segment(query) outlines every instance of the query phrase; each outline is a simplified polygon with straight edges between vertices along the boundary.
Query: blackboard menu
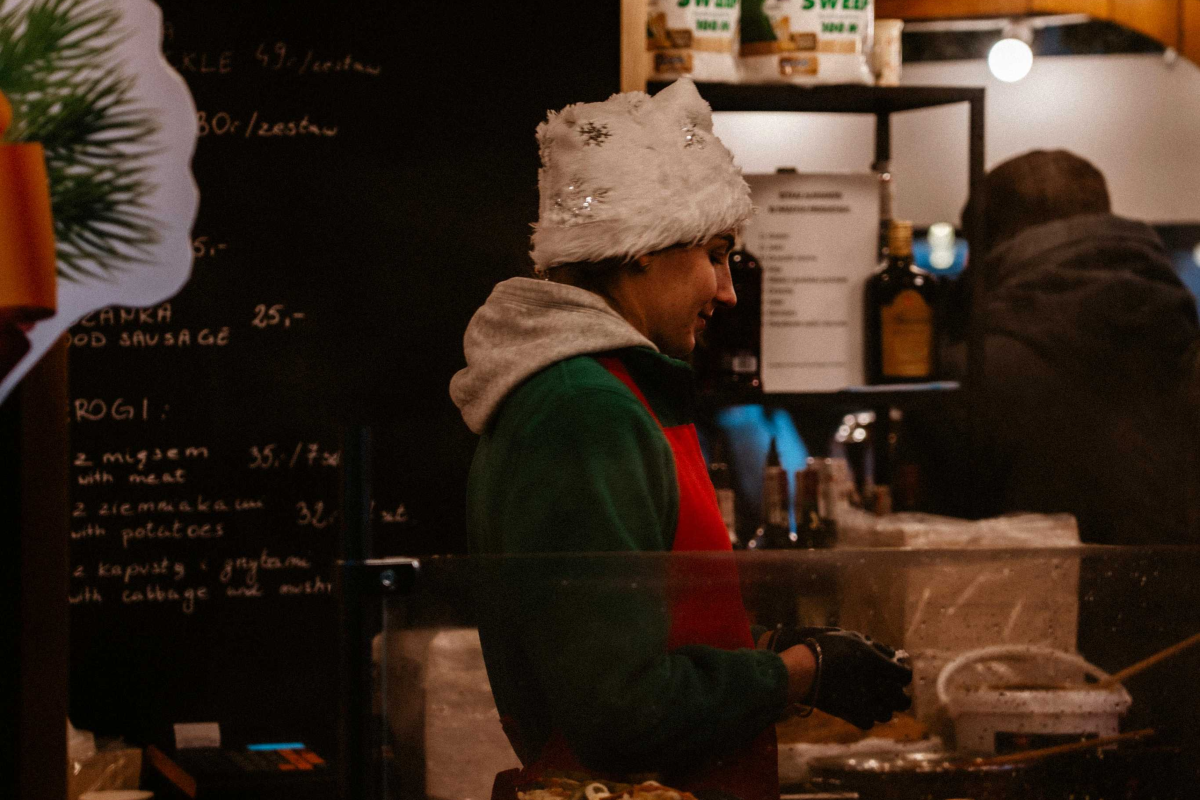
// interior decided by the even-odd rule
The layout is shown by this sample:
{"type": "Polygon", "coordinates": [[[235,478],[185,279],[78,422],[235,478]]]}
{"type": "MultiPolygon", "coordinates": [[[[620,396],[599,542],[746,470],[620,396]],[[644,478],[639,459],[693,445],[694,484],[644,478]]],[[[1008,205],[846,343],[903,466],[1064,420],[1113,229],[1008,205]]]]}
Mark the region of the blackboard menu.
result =
{"type": "Polygon", "coordinates": [[[229,2],[164,2],[164,53],[194,93],[200,135],[193,167],[200,191],[192,279],[178,295],[152,308],[107,308],[87,316],[70,330],[72,720],[76,726],[141,742],[166,740],[172,723],[218,721],[230,741],[302,740],[326,755],[335,752],[337,616],[333,593],[343,429],[366,423],[374,431],[374,534],[379,555],[462,552],[465,481],[474,440],[448,398],[448,380],[462,364],[461,339],[467,320],[495,282],[528,268],[528,225],[536,217],[536,126],[549,108],[618,91],[618,3],[585,12],[542,1],[514,8],[490,3],[418,4],[380,2],[229,2]]]}

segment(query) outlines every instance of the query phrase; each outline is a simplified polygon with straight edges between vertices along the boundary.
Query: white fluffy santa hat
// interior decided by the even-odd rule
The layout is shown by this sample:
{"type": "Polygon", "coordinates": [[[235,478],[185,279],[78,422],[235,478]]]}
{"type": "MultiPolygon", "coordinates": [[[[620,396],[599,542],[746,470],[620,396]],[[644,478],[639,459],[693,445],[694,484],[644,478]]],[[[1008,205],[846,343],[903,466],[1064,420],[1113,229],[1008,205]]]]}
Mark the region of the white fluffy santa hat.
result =
{"type": "Polygon", "coordinates": [[[689,78],[682,78],[652,97],[642,92],[617,93],[604,102],[573,104],[549,116],[537,129],[542,165],[539,171],[539,220],[534,226],[532,258],[538,273],[560,264],[597,261],[614,257],[632,258],[680,243],[696,244],[741,225],[752,213],[749,189],[729,151],[712,132],[712,111],[689,78]]]}

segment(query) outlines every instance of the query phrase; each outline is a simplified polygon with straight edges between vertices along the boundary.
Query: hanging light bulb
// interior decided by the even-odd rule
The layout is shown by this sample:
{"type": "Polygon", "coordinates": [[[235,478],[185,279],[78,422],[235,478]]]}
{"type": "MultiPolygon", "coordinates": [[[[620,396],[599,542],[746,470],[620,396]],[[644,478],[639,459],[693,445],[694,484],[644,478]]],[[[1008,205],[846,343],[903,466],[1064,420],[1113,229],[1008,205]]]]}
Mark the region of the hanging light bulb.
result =
{"type": "Polygon", "coordinates": [[[1033,40],[1032,28],[1026,22],[1016,22],[1010,24],[1005,28],[1001,39],[989,50],[988,61],[989,69],[997,79],[1007,82],[1017,82],[1029,73],[1033,60],[1031,45],[1033,40]]]}

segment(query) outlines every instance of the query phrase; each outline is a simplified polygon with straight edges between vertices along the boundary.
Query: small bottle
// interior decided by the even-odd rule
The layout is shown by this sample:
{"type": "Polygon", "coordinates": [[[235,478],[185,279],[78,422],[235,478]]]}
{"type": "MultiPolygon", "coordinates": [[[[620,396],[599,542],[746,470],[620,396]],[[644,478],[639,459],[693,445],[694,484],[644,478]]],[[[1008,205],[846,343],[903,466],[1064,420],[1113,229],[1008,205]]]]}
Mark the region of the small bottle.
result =
{"type": "Polygon", "coordinates": [[[861,498],[855,480],[854,473],[846,457],[838,457],[832,459],[837,490],[837,513],[839,517],[847,509],[861,505],[861,498]]]}
{"type": "MultiPolygon", "coordinates": [[[[805,537],[815,549],[832,548],[836,542],[837,471],[836,458],[810,459],[802,474],[805,485],[803,503],[806,509],[805,537]],[[811,511],[815,503],[816,512],[811,511]]],[[[839,598],[839,572],[836,564],[824,561],[805,562],[805,573],[803,589],[796,599],[796,616],[798,625],[814,625],[818,626],[837,625],[840,605],[839,598]]]]}
{"type": "Polygon", "coordinates": [[[889,486],[885,485],[878,485],[874,487],[874,500],[872,509],[875,514],[881,516],[885,516],[892,513],[893,507],[891,492],[889,486]]]}
{"type": "Polygon", "coordinates": [[[817,547],[831,547],[835,544],[837,536],[838,513],[840,506],[840,491],[835,458],[825,458],[820,461],[819,470],[818,504],[819,514],[823,522],[823,538],[817,547]]]}
{"type": "Polygon", "coordinates": [[[938,278],[915,266],[912,256],[912,223],[893,219],[889,228],[887,259],[883,268],[867,281],[864,292],[865,366],[867,381],[873,384],[929,381],[935,379],[937,333],[935,310],[938,304],[938,278]]]}
{"type": "Polygon", "coordinates": [[[749,547],[753,549],[780,549],[794,547],[798,537],[790,530],[789,511],[789,497],[787,471],[781,466],[775,440],[772,438],[763,473],[762,506],[762,521],[749,547]]]}
{"type": "Polygon", "coordinates": [[[889,427],[887,447],[888,465],[887,469],[892,508],[896,511],[920,511],[924,505],[924,479],[921,466],[913,450],[910,440],[910,431],[906,429],[903,412],[899,409],[893,407],[889,413],[889,427]]]}
{"type": "Polygon", "coordinates": [[[817,488],[817,509],[821,516],[822,526],[822,538],[816,547],[834,547],[838,541],[838,526],[839,520],[851,504],[851,499],[854,492],[854,481],[850,474],[850,467],[844,458],[822,458],[820,464],[820,484],[817,488]]]}
{"type": "Polygon", "coordinates": [[[729,265],[733,287],[737,297],[736,308],[718,310],[712,319],[708,331],[708,351],[705,356],[708,388],[757,389],[761,388],[761,315],[763,271],[757,258],[743,248],[730,253],[729,265]]]}
{"type": "Polygon", "coordinates": [[[827,547],[827,538],[828,521],[822,518],[820,511],[820,466],[817,459],[809,456],[805,468],[796,472],[795,478],[796,492],[795,510],[796,530],[799,546],[810,549],[827,547]]]}
{"type": "Polygon", "coordinates": [[[709,473],[716,495],[718,507],[730,539],[731,545],[736,549],[742,546],[737,534],[736,513],[736,498],[729,466],[725,463],[724,448],[719,440],[714,448],[713,460],[709,466],[709,473]]]}

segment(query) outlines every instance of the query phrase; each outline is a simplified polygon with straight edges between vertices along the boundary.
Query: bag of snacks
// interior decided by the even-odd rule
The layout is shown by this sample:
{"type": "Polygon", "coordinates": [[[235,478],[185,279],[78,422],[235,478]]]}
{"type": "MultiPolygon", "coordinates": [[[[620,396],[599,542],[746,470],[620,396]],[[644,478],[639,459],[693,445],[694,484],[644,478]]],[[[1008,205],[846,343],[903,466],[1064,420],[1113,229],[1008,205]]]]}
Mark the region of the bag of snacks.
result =
{"type": "Polygon", "coordinates": [[[647,47],[650,60],[650,80],[668,80],[687,75],[697,81],[733,82],[737,80],[736,37],[738,18],[738,0],[648,0],[647,47]]]}
{"type": "Polygon", "coordinates": [[[740,23],[740,66],[743,80],[747,82],[786,82],[806,84],[874,83],[869,61],[873,33],[874,9],[870,0],[742,0],[740,23]]]}

